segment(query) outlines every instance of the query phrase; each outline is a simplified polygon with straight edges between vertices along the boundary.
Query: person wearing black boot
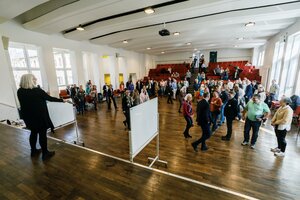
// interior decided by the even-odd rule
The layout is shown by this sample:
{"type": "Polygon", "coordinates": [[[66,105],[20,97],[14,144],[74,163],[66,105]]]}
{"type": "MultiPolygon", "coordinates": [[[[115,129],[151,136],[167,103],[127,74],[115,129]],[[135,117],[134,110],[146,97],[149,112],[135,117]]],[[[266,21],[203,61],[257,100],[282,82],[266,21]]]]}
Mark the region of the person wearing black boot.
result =
{"type": "Polygon", "coordinates": [[[224,111],[224,115],[226,118],[227,129],[227,133],[226,136],[222,136],[221,139],[227,141],[229,141],[231,137],[232,133],[232,125],[233,121],[238,115],[238,101],[234,98],[235,96],[235,92],[231,91],[230,90],[228,97],[229,99],[226,105],[225,106],[224,111]]]}
{"type": "Polygon", "coordinates": [[[192,138],[192,137],[189,133],[189,129],[193,126],[193,122],[192,115],[193,117],[192,102],[191,104],[192,100],[192,96],[191,94],[187,94],[184,98],[183,105],[183,115],[187,123],[186,126],[185,130],[183,134],[185,138],[192,138]]]}
{"type": "Polygon", "coordinates": [[[208,102],[210,98],[210,94],[207,92],[206,91],[203,95],[203,99],[197,103],[197,123],[200,127],[201,125],[202,133],[202,137],[198,140],[194,142],[191,144],[195,152],[198,152],[198,146],[201,142],[201,151],[205,151],[209,149],[208,148],[206,145],[206,140],[210,138],[211,134],[210,125],[211,118],[210,120],[210,110],[209,108],[210,106],[208,102]]]}
{"type": "Polygon", "coordinates": [[[130,90],[126,89],[124,97],[122,99],[122,109],[126,119],[123,122],[124,125],[128,127],[128,130],[131,130],[130,121],[130,109],[133,105],[132,99],[130,95],[130,90]]]}
{"type": "Polygon", "coordinates": [[[173,97],[173,91],[171,85],[168,83],[167,82],[166,92],[168,96],[168,98],[167,103],[170,104],[170,103],[173,104],[172,95],[173,97]]]}
{"type": "Polygon", "coordinates": [[[17,93],[21,108],[21,114],[25,123],[27,128],[31,131],[30,138],[29,138],[31,149],[31,157],[35,156],[42,152],[42,159],[46,160],[53,156],[56,153],[53,151],[49,151],[47,147],[47,129],[51,127],[49,122],[48,111],[46,101],[57,102],[63,102],[64,100],[49,96],[46,92],[36,86],[36,82],[37,80],[35,76],[31,74],[24,74],[21,78],[20,84],[20,88],[18,89],[17,93]],[[39,134],[39,141],[41,149],[36,148],[37,137],[39,134]]]}

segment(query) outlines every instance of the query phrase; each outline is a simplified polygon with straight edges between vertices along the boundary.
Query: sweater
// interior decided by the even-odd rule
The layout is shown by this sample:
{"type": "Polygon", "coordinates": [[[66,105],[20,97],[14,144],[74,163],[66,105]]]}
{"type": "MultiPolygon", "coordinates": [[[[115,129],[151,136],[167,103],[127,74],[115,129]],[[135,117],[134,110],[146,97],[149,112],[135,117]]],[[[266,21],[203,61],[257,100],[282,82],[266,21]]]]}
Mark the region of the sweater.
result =
{"type": "Polygon", "coordinates": [[[286,129],[288,132],[291,128],[291,126],[293,115],[293,111],[289,105],[283,107],[282,106],[278,109],[272,119],[272,124],[277,125],[278,125],[278,130],[282,130],[286,129]]]}

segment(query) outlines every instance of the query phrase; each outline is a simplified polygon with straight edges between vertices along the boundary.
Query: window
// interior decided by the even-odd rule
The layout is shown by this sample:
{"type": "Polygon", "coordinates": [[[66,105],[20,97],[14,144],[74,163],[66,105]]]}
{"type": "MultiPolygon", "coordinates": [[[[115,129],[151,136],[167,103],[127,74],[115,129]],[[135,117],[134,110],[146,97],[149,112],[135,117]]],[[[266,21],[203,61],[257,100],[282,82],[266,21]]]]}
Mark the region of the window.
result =
{"type": "Polygon", "coordinates": [[[260,67],[263,66],[264,61],[264,57],[265,51],[263,51],[259,53],[258,66],[256,67],[260,67]]]}
{"type": "Polygon", "coordinates": [[[300,35],[293,35],[288,38],[288,43],[285,57],[285,61],[281,79],[281,83],[280,85],[283,89],[284,94],[287,96],[292,96],[295,88],[296,92],[297,90],[296,85],[294,89],[294,86],[296,82],[297,82],[299,78],[297,78],[299,73],[299,68],[298,70],[299,64],[299,59],[300,53],[299,55],[300,45],[300,35]]]}
{"type": "Polygon", "coordinates": [[[40,65],[38,55],[38,47],[32,45],[28,45],[15,43],[11,43],[9,47],[9,54],[14,78],[17,88],[19,87],[20,80],[22,75],[25,74],[30,73],[34,74],[37,79],[37,83],[41,88],[42,86],[42,79],[40,65]]]}
{"type": "Polygon", "coordinates": [[[66,50],[58,49],[54,49],[53,53],[54,55],[55,69],[56,67],[57,82],[60,90],[61,89],[65,89],[66,86],[72,84],[73,84],[73,77],[71,59],[71,55],[70,51],[66,50]]]}
{"type": "MultiPolygon", "coordinates": [[[[278,81],[280,77],[281,70],[282,64],[283,55],[284,51],[284,42],[277,42],[275,45],[273,60],[271,73],[270,76],[270,80],[272,80],[274,79],[278,81]]],[[[271,81],[270,81],[268,89],[270,87],[271,83],[271,81]]]]}

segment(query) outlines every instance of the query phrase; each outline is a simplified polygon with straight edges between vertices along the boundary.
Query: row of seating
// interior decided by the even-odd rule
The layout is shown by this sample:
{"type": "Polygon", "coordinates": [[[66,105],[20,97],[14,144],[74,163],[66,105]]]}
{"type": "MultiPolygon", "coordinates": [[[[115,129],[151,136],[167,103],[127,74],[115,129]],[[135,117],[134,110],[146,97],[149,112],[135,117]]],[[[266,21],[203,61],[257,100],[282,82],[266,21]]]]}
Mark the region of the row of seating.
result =
{"type": "MultiPolygon", "coordinates": [[[[247,63],[247,61],[228,61],[226,62],[221,62],[209,63],[209,65],[207,73],[207,78],[210,78],[215,79],[213,70],[219,65],[220,67],[224,69],[228,68],[230,72],[229,73],[230,76],[234,76],[233,75],[235,71],[235,67],[239,67],[242,71],[243,70],[240,75],[241,80],[242,79],[247,78],[251,80],[256,80],[259,82],[261,82],[261,77],[259,74],[259,69],[255,69],[255,66],[245,66],[247,63]]],[[[230,77],[229,77],[230,79],[232,78],[230,77]]]]}
{"type": "Polygon", "coordinates": [[[148,75],[149,76],[144,78],[147,79],[149,77],[154,80],[159,81],[163,79],[164,80],[168,79],[170,76],[169,68],[171,68],[171,72],[173,73],[177,72],[179,75],[179,77],[175,79],[179,80],[184,78],[188,69],[190,68],[190,65],[185,63],[180,63],[176,64],[158,64],[156,68],[154,69],[150,69],[148,75]]]}

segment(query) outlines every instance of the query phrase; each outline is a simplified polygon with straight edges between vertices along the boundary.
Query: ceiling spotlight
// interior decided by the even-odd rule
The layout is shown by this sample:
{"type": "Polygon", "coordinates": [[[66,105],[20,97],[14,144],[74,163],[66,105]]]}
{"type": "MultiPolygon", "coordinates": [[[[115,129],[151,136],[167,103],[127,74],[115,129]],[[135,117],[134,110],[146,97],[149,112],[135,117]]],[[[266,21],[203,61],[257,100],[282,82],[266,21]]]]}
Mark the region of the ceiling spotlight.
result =
{"type": "Polygon", "coordinates": [[[151,47],[148,47],[147,50],[151,50],[151,47]]]}
{"type": "Polygon", "coordinates": [[[123,43],[126,44],[129,42],[127,40],[123,40],[123,43]]]}
{"type": "Polygon", "coordinates": [[[238,47],[238,45],[234,45],[234,47],[238,47]]]}
{"type": "Polygon", "coordinates": [[[164,54],[166,52],[162,51],[161,54],[164,54]]]}
{"type": "Polygon", "coordinates": [[[197,51],[197,48],[195,48],[194,51],[197,51]]]}
{"type": "Polygon", "coordinates": [[[245,24],[246,27],[250,27],[255,26],[255,22],[249,22],[245,24]]]}
{"type": "Polygon", "coordinates": [[[147,14],[153,14],[155,11],[153,8],[149,7],[145,9],[144,8],[144,12],[147,14]]]}
{"type": "Polygon", "coordinates": [[[187,42],[189,43],[186,43],[186,45],[191,45],[191,42],[187,42]]]}
{"type": "Polygon", "coordinates": [[[237,40],[241,41],[245,39],[244,37],[239,37],[241,38],[237,38],[237,40]]]}
{"type": "Polygon", "coordinates": [[[180,35],[180,33],[178,32],[174,32],[173,35],[176,36],[180,35]]]}
{"type": "Polygon", "coordinates": [[[76,29],[79,31],[84,31],[85,30],[81,24],[79,24],[79,25],[76,29]]]}

